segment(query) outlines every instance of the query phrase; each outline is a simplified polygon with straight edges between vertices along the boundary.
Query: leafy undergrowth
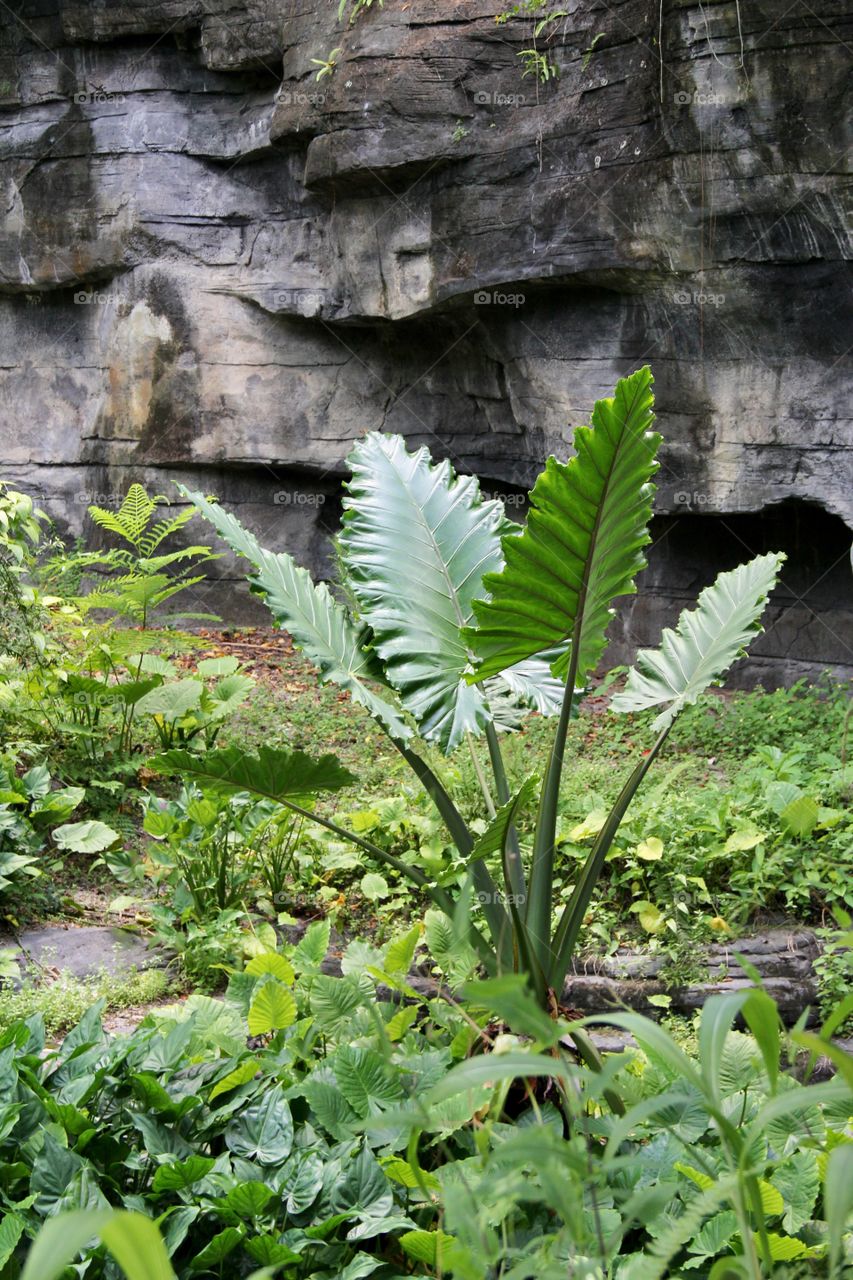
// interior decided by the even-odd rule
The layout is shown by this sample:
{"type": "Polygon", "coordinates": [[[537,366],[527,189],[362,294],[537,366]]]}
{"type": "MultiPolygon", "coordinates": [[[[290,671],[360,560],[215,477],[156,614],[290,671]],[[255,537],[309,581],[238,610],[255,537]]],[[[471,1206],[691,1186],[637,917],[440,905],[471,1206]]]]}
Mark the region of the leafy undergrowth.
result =
{"type": "MultiPolygon", "coordinates": [[[[709,694],[687,709],[621,826],[584,926],[580,947],[599,958],[627,945],[663,952],[673,982],[703,977],[697,947],[773,923],[833,924],[833,912],[848,905],[853,855],[852,778],[844,737],[849,690],[828,682],[818,688],[709,694]]],[[[281,630],[202,631],[164,651],[184,677],[199,661],[238,660],[256,685],[222,728],[217,746],[280,746],[316,754],[332,750],[359,781],[355,786],[317,801],[317,809],[384,849],[449,882],[464,871],[462,861],[425,792],[413,780],[406,764],[364,710],[334,686],[323,686],[281,630]]],[[[101,856],[68,855],[46,876],[6,896],[6,911],[16,922],[34,915],[155,923],[161,936],[181,952],[185,977],[205,989],[218,985],[245,924],[227,910],[198,923],[166,908],[161,848],[141,830],[144,795],[168,795],[168,782],[141,764],[157,745],[141,728],[136,767],[139,789],[120,787],[121,805],[97,811],[122,836],[121,847],[101,856]]],[[[383,942],[400,921],[420,918],[427,903],[401,876],[319,827],[304,823],[287,875],[271,884],[260,870],[258,843],[248,838],[232,845],[229,858],[249,912],[269,920],[328,916],[341,932],[383,942]]],[[[555,903],[565,900],[630,760],[649,746],[649,715],[614,716],[606,709],[612,688],[593,689],[569,727],[567,753],[573,761],[560,807],[555,903]]],[[[554,722],[533,714],[518,732],[501,734],[511,788],[544,769],[554,722]]],[[[447,759],[423,745],[421,751],[451,788],[474,831],[482,830],[482,798],[471,757],[463,747],[447,759]]],[[[842,961],[832,960],[823,985],[838,990],[842,961]]]]}
{"type": "Polygon", "coordinates": [[[18,1022],[33,1018],[42,1019],[46,1036],[53,1037],[67,1030],[78,1022],[89,1007],[100,1001],[103,1011],[139,1009],[153,1004],[175,991],[174,982],[159,968],[115,974],[106,970],[86,978],[80,978],[65,970],[55,976],[40,982],[27,981],[20,988],[0,990],[0,1035],[18,1022]]]}
{"type": "MultiPolygon", "coordinates": [[[[792,921],[820,926],[848,904],[853,863],[853,769],[845,762],[844,726],[850,691],[829,681],[815,688],[801,684],[790,690],[716,692],[685,711],[664,757],[654,764],[620,831],[586,926],[585,945],[599,953],[630,941],[674,951],[704,941],[724,940],[749,929],[792,921]]],[[[363,710],[333,688],[318,686],[311,670],[286,648],[252,669],[259,681],[254,698],[240,710],[227,738],[255,750],[264,743],[313,750],[328,743],[360,780],[359,787],[335,797],[335,817],[401,857],[415,850],[420,861],[439,874],[451,872],[454,852],[425,794],[412,785],[407,767],[363,710]]],[[[567,756],[577,754],[561,808],[557,894],[565,900],[594,833],[616,795],[626,762],[648,743],[651,714],[616,717],[607,712],[608,695],[591,692],[569,730],[567,756]]],[[[344,927],[383,936],[388,923],[418,907],[407,884],[357,850],[317,830],[306,834],[297,862],[300,874],[283,906],[297,915],[319,904],[344,927]]],[[[519,732],[501,736],[511,788],[544,769],[553,723],[533,714],[519,732]]],[[[461,750],[448,760],[427,751],[432,766],[451,784],[465,814],[475,819],[482,803],[469,754],[461,750]]]]}
{"type": "MultiPolygon", "coordinates": [[[[635,1015],[604,1017],[633,1032],[637,1047],[608,1058],[601,1072],[582,1065],[561,1045],[573,1025],[551,1020],[526,996],[520,976],[467,986],[451,1001],[418,997],[404,979],[422,939],[417,928],[376,953],[357,942],[346,949],[343,978],[322,973],[329,926],[316,924],[296,947],[274,948],[268,934],[256,940],[244,972],[233,975],[224,1001],[198,996],[153,1011],[129,1036],[109,1037],[95,1006],[59,1046],[48,1048],[39,1018],[15,1025],[0,1040],[14,1100],[1,1102],[5,1257],[19,1259],[45,1222],[68,1211],[126,1209],[156,1221],[172,1264],[137,1274],[245,1276],[267,1265],[288,1280],[402,1280],[404,1274],[482,1280],[511,1275],[547,1280],[578,1273],[592,1278],[708,1275],[776,1276],[776,1263],[795,1262],[803,1278],[850,1261],[849,1196],[840,1191],[850,1164],[851,1089],[844,1069],[835,1083],[807,1088],[785,1072],[788,1049],[771,999],[759,991],[710,1001],[700,1019],[697,1054],[689,1057],[661,1028],[635,1015]],[[378,984],[397,988],[401,1002],[377,999],[378,984]],[[731,1029],[738,1012],[748,1020],[753,1036],[731,1029]],[[509,1035],[493,1022],[496,1013],[524,1034],[509,1035]]],[[[92,1230],[78,1234],[88,1280],[111,1280],[117,1274],[92,1230]]],[[[445,979],[454,986],[454,959],[442,952],[446,928],[431,919],[424,935],[445,979]]]]}

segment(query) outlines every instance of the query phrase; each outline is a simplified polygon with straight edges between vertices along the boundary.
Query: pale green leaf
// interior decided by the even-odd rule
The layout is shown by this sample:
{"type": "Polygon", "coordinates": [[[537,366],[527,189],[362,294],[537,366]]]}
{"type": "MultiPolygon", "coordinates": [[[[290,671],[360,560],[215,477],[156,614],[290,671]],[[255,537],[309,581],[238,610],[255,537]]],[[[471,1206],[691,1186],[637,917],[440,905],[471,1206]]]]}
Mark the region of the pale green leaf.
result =
{"type": "Polygon", "coordinates": [[[287,1028],[295,1022],[297,1014],[296,1002],[290,991],[275,979],[264,983],[254,996],[248,1012],[248,1029],[252,1036],[268,1034],[287,1028]]]}
{"type": "Polygon", "coordinates": [[[682,612],[676,630],[664,629],[660,650],[640,650],[622,691],[613,697],[610,706],[616,712],[634,712],[657,706],[665,707],[652,724],[654,731],[659,732],[668,726],[683,707],[695,702],[708,686],[725,674],[761,629],[760,618],[785,557],[781,552],[757,557],[731,571],[720,574],[712,585],[701,592],[695,610],[682,612]]]}
{"type": "Polygon", "coordinates": [[[375,692],[370,683],[384,681],[384,675],[374,655],[367,647],[365,630],[354,625],[343,606],[335,601],[325,583],[315,584],[306,570],[298,566],[286,552],[274,553],[264,549],[236,518],[202,496],[178,485],[182,495],[192,502],[236,553],[247,558],[255,570],[249,581],[252,588],[263,597],[280,627],[288,631],[296,644],[318,670],[322,682],[331,682],[350,693],[351,697],[383,724],[392,738],[405,743],[411,736],[411,729],[397,708],[375,692]]]}
{"type": "Polygon", "coordinates": [[[370,433],[357,443],[348,460],[351,470],[339,543],[349,583],[374,634],[376,647],[390,679],[427,740],[437,741],[446,752],[456,746],[468,731],[481,732],[489,718],[481,691],[468,685],[463,677],[470,657],[460,630],[473,619],[472,601],[481,590],[482,575],[502,565],[500,534],[511,530],[499,501],[482,501],[476,478],[457,476],[448,461],[433,463],[425,446],[409,454],[402,437],[370,433]]]}

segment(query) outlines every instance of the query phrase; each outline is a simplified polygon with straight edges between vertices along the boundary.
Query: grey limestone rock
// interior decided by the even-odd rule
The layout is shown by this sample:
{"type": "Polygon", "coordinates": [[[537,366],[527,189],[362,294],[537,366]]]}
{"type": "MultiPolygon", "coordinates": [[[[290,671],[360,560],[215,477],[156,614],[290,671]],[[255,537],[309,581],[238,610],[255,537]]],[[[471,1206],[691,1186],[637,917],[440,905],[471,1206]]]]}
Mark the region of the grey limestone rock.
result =
{"type": "MultiPolygon", "coordinates": [[[[565,457],[572,429],[623,372],[652,363],[664,446],[652,553],[641,596],[620,610],[610,656],[620,661],[656,635],[718,570],[774,545],[791,555],[750,671],[770,681],[853,664],[849,546],[853,515],[853,437],[844,390],[849,321],[843,193],[848,20],[841,1],[756,0],[748,6],[572,0],[541,46],[560,74],[544,84],[522,74],[531,21],[495,22],[499,0],[384,0],[347,25],[333,4],[260,0],[11,0],[0,19],[0,365],[3,476],[34,492],[65,532],[81,533],[92,494],[116,500],[134,478],[165,491],[178,478],[226,500],[267,542],[325,573],[348,447],[366,429],[399,431],[516,500],[552,451],[565,457]],[[317,79],[318,65],[336,49],[334,72],[317,79]]],[[[209,591],[222,614],[248,619],[239,566],[225,558],[209,591]]]]}

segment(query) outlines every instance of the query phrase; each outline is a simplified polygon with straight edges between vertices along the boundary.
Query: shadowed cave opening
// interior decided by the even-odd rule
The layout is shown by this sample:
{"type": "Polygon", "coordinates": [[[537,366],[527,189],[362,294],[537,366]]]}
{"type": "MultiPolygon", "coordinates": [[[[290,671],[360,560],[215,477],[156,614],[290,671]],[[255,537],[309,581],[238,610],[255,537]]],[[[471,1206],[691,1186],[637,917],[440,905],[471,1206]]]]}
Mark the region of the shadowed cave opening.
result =
{"type": "Polygon", "coordinates": [[[702,510],[656,516],[651,527],[653,542],[648,551],[649,565],[640,578],[638,595],[623,604],[613,628],[608,661],[629,661],[637,646],[658,646],[661,627],[674,625],[682,608],[691,608],[699,592],[721,572],[768,551],[783,551],[788,558],[765,615],[765,632],[752,643],[749,659],[735,666],[727,683],[749,687],[759,683],[771,689],[801,677],[817,678],[826,668],[841,676],[853,677],[853,572],[850,559],[851,533],[842,519],[815,503],[791,498],[757,512],[724,513],[702,510]]]}
{"type": "MultiPolygon", "coordinates": [[[[638,594],[620,601],[610,630],[611,642],[604,659],[605,666],[633,662],[637,647],[658,647],[662,628],[675,625],[682,609],[694,607],[698,595],[721,572],[768,551],[783,551],[788,558],[765,615],[765,631],[751,645],[749,657],[735,666],[726,682],[732,686],[777,688],[804,677],[815,680],[827,669],[840,678],[853,678],[853,571],[850,558],[851,534],[843,520],[818,504],[799,499],[790,499],[755,512],[726,513],[689,508],[653,517],[647,567],[638,579],[638,594]]],[[[308,477],[283,468],[275,478],[265,475],[263,488],[271,490],[259,502],[258,483],[253,484],[252,501],[243,510],[266,546],[290,550],[300,563],[312,563],[326,581],[336,577],[332,541],[341,520],[341,494],[335,478],[312,484],[308,477]]],[[[245,598],[243,567],[225,558],[211,585],[214,605],[226,622],[269,623],[269,616],[258,600],[245,598]]],[[[483,479],[484,494],[504,501],[508,517],[523,521],[526,510],[525,494],[511,486],[483,479]]],[[[249,497],[241,485],[233,489],[229,499],[249,497]]]]}

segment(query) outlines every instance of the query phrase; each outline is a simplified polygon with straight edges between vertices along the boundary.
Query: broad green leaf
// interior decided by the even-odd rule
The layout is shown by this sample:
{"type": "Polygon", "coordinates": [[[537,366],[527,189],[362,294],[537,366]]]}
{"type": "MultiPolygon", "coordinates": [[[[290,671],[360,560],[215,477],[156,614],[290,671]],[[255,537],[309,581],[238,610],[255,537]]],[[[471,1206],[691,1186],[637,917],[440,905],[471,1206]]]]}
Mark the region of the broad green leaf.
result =
{"type": "Polygon", "coordinates": [[[7,1212],[0,1223],[0,1272],[4,1268],[15,1249],[23,1233],[25,1226],[24,1220],[16,1214],[7,1212]]]}
{"type": "Polygon", "coordinates": [[[377,1113],[402,1098],[402,1087],[398,1078],[388,1066],[381,1055],[369,1049],[345,1045],[338,1050],[334,1060],[335,1075],[342,1095],[359,1116],[363,1118],[377,1113]]]}
{"type": "Polygon", "coordinates": [[[848,1103],[850,1086],[838,1079],[806,1087],[792,1086],[761,1105],[753,1118],[749,1129],[743,1139],[748,1147],[753,1137],[762,1134],[777,1149],[784,1149],[788,1138],[792,1136],[802,1139],[820,1137],[824,1127],[819,1107],[823,1104],[848,1103]]]}
{"type": "Polygon", "coordinates": [[[324,1168],[323,1159],[314,1151],[297,1151],[289,1158],[285,1171],[283,1186],[286,1193],[286,1205],[288,1213],[295,1214],[303,1212],[313,1204],[322,1189],[324,1177],[324,1168]]]}
{"type": "Polygon", "coordinates": [[[384,876],[374,872],[364,874],[360,882],[360,888],[365,897],[372,902],[377,902],[389,896],[390,889],[384,876]]]}
{"type": "Polygon", "coordinates": [[[755,1280],[752,1267],[743,1256],[725,1256],[716,1261],[708,1273],[708,1280],[755,1280]]]}
{"type": "Polygon", "coordinates": [[[355,1010],[364,1004],[365,996],[356,981],[348,978],[340,979],[321,974],[312,979],[310,995],[311,1010],[320,1028],[335,1035],[350,1019],[355,1010]]]}
{"type": "Polygon", "coordinates": [[[30,1191],[38,1195],[37,1208],[42,1215],[51,1215],[61,1210],[63,1198],[77,1173],[85,1166],[81,1156],[58,1142],[49,1129],[45,1134],[43,1145],[34,1162],[30,1183],[30,1191]]]}
{"type": "Polygon", "coordinates": [[[455,935],[453,921],[443,912],[436,909],[428,909],[424,916],[425,932],[424,936],[427,947],[432,957],[440,969],[455,983],[465,980],[475,969],[477,962],[477,954],[468,943],[455,935]]]}
{"type": "MultiPolygon", "coordinates": [[[[809,1254],[808,1246],[801,1240],[773,1233],[767,1233],[767,1241],[771,1258],[775,1261],[789,1261],[809,1254]]],[[[758,1248],[758,1237],[755,1236],[756,1245],[758,1248]]]]}
{"type": "Polygon", "coordinates": [[[410,1190],[418,1189],[423,1184],[429,1191],[441,1193],[441,1183],[434,1175],[422,1168],[417,1175],[415,1169],[406,1161],[394,1155],[383,1159],[382,1166],[387,1177],[398,1184],[410,1190]]]}
{"type": "Polygon", "coordinates": [[[354,1126],[358,1120],[357,1114],[342,1095],[337,1086],[318,1079],[310,1078],[302,1089],[317,1123],[325,1129],[337,1140],[342,1141],[351,1140],[354,1126]]]}
{"type": "Polygon", "coordinates": [[[753,828],[746,828],[733,832],[727,839],[724,846],[724,853],[748,851],[756,847],[766,839],[765,833],[753,828]]]}
{"type": "Polygon", "coordinates": [[[647,900],[641,900],[633,903],[629,910],[637,915],[641,925],[649,934],[656,935],[662,931],[666,922],[666,918],[661,910],[653,903],[647,900]]]}
{"type": "Polygon", "coordinates": [[[407,974],[411,968],[416,948],[421,938],[421,926],[416,924],[413,928],[403,935],[392,940],[387,946],[384,957],[384,968],[390,975],[407,974]]]}
{"type": "MultiPolygon", "coordinates": [[[[380,1268],[384,1266],[383,1260],[360,1251],[350,1260],[334,1280],[362,1280],[380,1268]]],[[[390,1218],[386,1223],[386,1228],[389,1232],[394,1229],[390,1218]]],[[[360,1238],[367,1238],[367,1233],[359,1232],[360,1238]]],[[[351,1231],[347,1239],[355,1238],[351,1231]]],[[[371,1231],[370,1235],[379,1233],[371,1231]]]]}
{"type": "Polygon", "coordinates": [[[494,679],[502,683],[519,702],[534,709],[544,716],[549,717],[557,714],[561,707],[564,694],[564,682],[551,674],[551,663],[560,655],[555,651],[551,660],[542,655],[528,659],[504,670],[494,679]]]}
{"type": "Polygon", "coordinates": [[[375,656],[367,646],[365,629],[356,627],[343,607],[334,600],[325,584],[315,584],[306,570],[297,566],[291,556],[284,552],[274,553],[262,548],[254,537],[231,515],[202,496],[177,485],[183,496],[193,503],[235,552],[249,559],[255,571],[249,580],[253,590],[264,598],[278,625],[289,632],[295,643],[318,670],[321,681],[338,685],[385,727],[392,738],[403,743],[413,735],[399,709],[375,692],[370,682],[380,682],[385,678],[375,656]]]}
{"type": "Polygon", "coordinates": [[[237,1246],[243,1239],[243,1233],[239,1228],[229,1227],[215,1235],[212,1239],[193,1259],[190,1264],[190,1270],[196,1272],[208,1271],[218,1266],[237,1246]]]}
{"type": "Polygon", "coordinates": [[[295,1022],[297,1014],[296,1002],[290,991],[275,979],[266,982],[258,989],[251,1003],[248,1014],[248,1029],[252,1036],[268,1034],[287,1028],[295,1022]]]}
{"type": "Polygon", "coordinates": [[[802,789],[792,782],[778,781],[772,781],[765,789],[765,802],[772,811],[779,814],[796,799],[803,794],[802,789]]]}
{"type": "Polygon", "coordinates": [[[32,805],[30,812],[30,819],[35,825],[40,827],[48,822],[61,820],[68,817],[74,809],[84,801],[86,793],[84,787],[69,787],[51,792],[32,805]]]}
{"type": "Polygon", "coordinates": [[[785,1208],[783,1224],[786,1233],[797,1233],[805,1223],[811,1220],[820,1187],[820,1180],[816,1152],[811,1150],[796,1152],[783,1161],[774,1171],[771,1181],[782,1196],[785,1208]]]}
{"type": "Polygon", "coordinates": [[[635,849],[635,853],[638,858],[645,861],[657,861],[661,859],[664,851],[664,845],[662,840],[654,835],[638,843],[635,849]]]}
{"type": "Polygon", "coordinates": [[[236,1154],[263,1164],[276,1164],[282,1162],[290,1152],[293,1138],[293,1122],[288,1104],[278,1091],[270,1090],[263,1099],[233,1119],[225,1133],[226,1145],[236,1154]]]}
{"type": "Polygon", "coordinates": [[[72,852],[83,853],[93,853],[100,852],[116,844],[121,839],[120,834],[104,823],[97,820],[87,820],[81,822],[61,825],[53,831],[53,838],[58,848],[72,852]]]}
{"type": "MultiPolygon", "coordinates": [[[[650,430],[653,420],[650,370],[646,367],[619,381],[613,397],[596,402],[589,427],[578,427],[573,438],[576,456],[566,463],[549,458],[532,491],[526,527],[520,536],[503,537],[504,569],[487,575],[482,582],[491,599],[474,601],[477,626],[464,634],[478,661],[473,679],[482,680],[570,639],[575,649],[574,659],[579,679],[596,666],[603,652],[614,598],[635,592],[634,577],[646,565],[643,549],[648,542],[656,453],[661,437],[650,430]]],[[[553,665],[553,673],[564,678],[571,662],[567,651],[553,665]]]]}
{"type": "Polygon", "coordinates": [[[238,659],[232,655],[225,655],[200,660],[196,666],[197,674],[205,678],[230,676],[238,671],[240,664],[238,659]]]}
{"type": "Polygon", "coordinates": [[[696,610],[682,612],[676,630],[664,629],[660,650],[640,650],[622,691],[613,697],[609,707],[616,712],[635,712],[655,706],[666,707],[653,722],[654,732],[661,732],[685,706],[694,703],[709,685],[724,675],[735,660],[743,656],[746,647],[761,630],[760,618],[785,557],[781,552],[757,557],[731,571],[720,574],[714,583],[699,594],[696,610]]]}
{"type": "Polygon", "coordinates": [[[574,842],[578,842],[592,838],[600,833],[607,820],[607,812],[603,809],[597,808],[589,813],[580,823],[575,825],[569,832],[569,839],[574,842]]]}
{"type": "Polygon", "coordinates": [[[198,708],[204,689],[202,682],[192,678],[187,678],[162,685],[143,695],[136,704],[138,714],[158,715],[168,720],[177,719],[198,708]]]}
{"type": "Polygon", "coordinates": [[[257,1073],[258,1065],[253,1057],[241,1063],[215,1084],[211,1090],[208,1099],[210,1103],[217,1097],[252,1080],[257,1073]]]}
{"type": "Polygon", "coordinates": [[[418,1009],[414,1006],[402,1006],[385,1025],[385,1031],[389,1039],[393,1042],[400,1040],[415,1022],[418,1016],[418,1009]]]}
{"type": "Polygon", "coordinates": [[[230,1189],[225,1198],[225,1205],[240,1217],[246,1219],[253,1219],[259,1216],[264,1210],[273,1196],[272,1190],[259,1181],[250,1181],[240,1183],[230,1189]]]}
{"type": "Polygon", "coordinates": [[[676,1162],[674,1168],[680,1173],[687,1178],[702,1190],[707,1190],[715,1185],[715,1180],[708,1175],[682,1162],[676,1162]]]}
{"type": "Polygon", "coordinates": [[[817,825],[819,818],[819,809],[815,800],[807,795],[800,795],[784,807],[779,816],[784,830],[798,838],[808,837],[817,825]]]}
{"type": "Polygon", "coordinates": [[[784,1211],[784,1202],[780,1191],[765,1179],[758,1179],[758,1185],[763,1215],[770,1217],[781,1216],[784,1211]]]}
{"type": "Polygon", "coordinates": [[[176,1191],[181,1190],[206,1177],[215,1164],[215,1159],[198,1155],[194,1155],[183,1161],[162,1165],[156,1170],[152,1184],[154,1192],[176,1191]]]}
{"type": "Polygon", "coordinates": [[[139,657],[139,670],[146,673],[170,678],[174,678],[177,674],[175,666],[170,662],[158,654],[145,652],[139,657]]]}
{"type": "Polygon", "coordinates": [[[737,1214],[732,1211],[726,1211],[715,1215],[708,1220],[687,1246],[690,1253],[699,1254],[707,1258],[713,1258],[726,1246],[739,1229],[737,1214]]]}
{"type": "Polygon", "coordinates": [[[268,974],[287,985],[292,985],[295,979],[294,969],[288,960],[278,952],[268,951],[254,955],[247,963],[245,967],[245,973],[255,976],[260,976],[268,974]]]}
{"type": "Polygon", "coordinates": [[[470,657],[460,630],[472,620],[472,601],[481,590],[483,574],[501,567],[502,557],[500,535],[511,530],[499,501],[482,501],[475,477],[457,477],[448,461],[433,463],[425,446],[409,454],[402,437],[370,433],[357,443],[348,460],[352,473],[345,500],[340,546],[349,584],[373,633],[389,679],[420,726],[422,736],[450,752],[468,732],[481,732],[489,719],[482,693],[462,679],[470,657]]]}
{"type": "Polygon", "coordinates": [[[330,942],[331,924],[329,920],[317,921],[310,925],[292,953],[291,958],[294,968],[299,972],[311,972],[319,969],[327,954],[330,942]]]}
{"type": "Polygon", "coordinates": [[[347,1160],[342,1170],[342,1175],[332,1190],[330,1198],[330,1208],[337,1213],[346,1212],[379,1218],[390,1213],[393,1208],[393,1194],[381,1167],[369,1149],[363,1147],[355,1158],[347,1160]]]}
{"type": "Polygon", "coordinates": [[[400,1237],[400,1242],[406,1254],[415,1261],[433,1267],[437,1265],[441,1267],[444,1254],[449,1246],[455,1242],[453,1237],[441,1231],[430,1231],[418,1230],[405,1233],[400,1237]]]}
{"type": "Polygon", "coordinates": [[[302,752],[262,746],[256,755],[249,754],[236,745],[220,750],[214,750],[200,756],[178,749],[168,751],[149,760],[149,766],[159,772],[180,775],[185,783],[195,781],[200,785],[228,792],[248,791],[275,801],[300,801],[320,792],[334,792],[353,784],[357,780],[331,753],[314,758],[302,752]]]}
{"type": "Polygon", "coordinates": [[[300,1255],[278,1241],[274,1235],[266,1234],[247,1239],[244,1243],[245,1250],[254,1261],[266,1267],[282,1267],[285,1263],[300,1264],[300,1255]]]}

